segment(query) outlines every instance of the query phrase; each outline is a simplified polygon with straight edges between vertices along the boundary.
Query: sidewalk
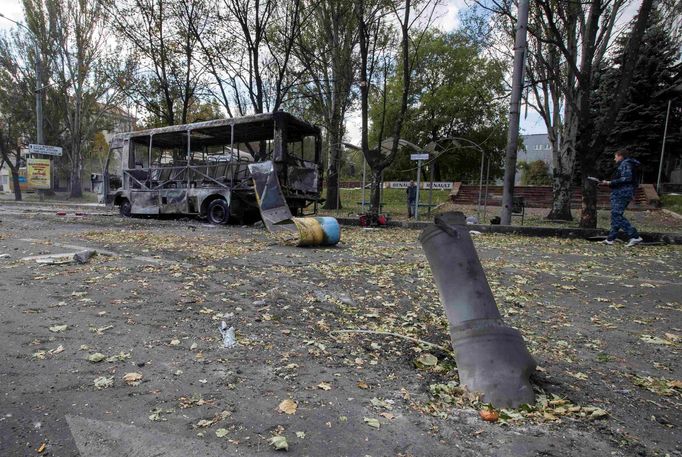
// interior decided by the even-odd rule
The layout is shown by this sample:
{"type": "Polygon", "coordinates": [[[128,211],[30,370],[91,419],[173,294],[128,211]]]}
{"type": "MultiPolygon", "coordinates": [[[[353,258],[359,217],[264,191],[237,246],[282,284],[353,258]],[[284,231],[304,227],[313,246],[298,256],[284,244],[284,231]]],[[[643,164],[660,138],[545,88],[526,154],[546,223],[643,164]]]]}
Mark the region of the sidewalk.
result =
{"type": "Polygon", "coordinates": [[[61,212],[64,213],[74,213],[77,215],[106,215],[119,214],[115,211],[102,204],[81,202],[77,203],[65,201],[52,200],[40,201],[17,201],[0,198],[0,211],[5,214],[10,213],[40,213],[53,214],[61,212]]]}

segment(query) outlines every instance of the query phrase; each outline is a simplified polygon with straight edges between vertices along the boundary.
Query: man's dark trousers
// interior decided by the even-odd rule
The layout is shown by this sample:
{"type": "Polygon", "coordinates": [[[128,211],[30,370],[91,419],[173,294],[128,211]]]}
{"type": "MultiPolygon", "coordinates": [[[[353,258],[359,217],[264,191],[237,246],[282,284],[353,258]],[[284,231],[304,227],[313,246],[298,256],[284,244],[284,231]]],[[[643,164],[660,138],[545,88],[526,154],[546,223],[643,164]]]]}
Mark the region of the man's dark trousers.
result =
{"type": "Polygon", "coordinates": [[[620,229],[624,231],[629,239],[636,238],[639,236],[637,231],[624,216],[624,211],[634,196],[634,188],[630,186],[612,190],[610,197],[611,209],[611,228],[608,237],[609,240],[615,240],[620,229]]]}

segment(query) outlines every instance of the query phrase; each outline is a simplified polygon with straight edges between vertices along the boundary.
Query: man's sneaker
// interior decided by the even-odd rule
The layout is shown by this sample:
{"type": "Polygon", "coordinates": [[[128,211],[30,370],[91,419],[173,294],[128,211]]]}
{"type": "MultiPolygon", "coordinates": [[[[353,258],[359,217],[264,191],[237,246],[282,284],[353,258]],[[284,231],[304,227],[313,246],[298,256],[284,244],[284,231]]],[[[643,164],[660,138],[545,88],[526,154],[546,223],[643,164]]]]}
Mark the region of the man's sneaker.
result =
{"type": "Polygon", "coordinates": [[[613,240],[605,239],[600,243],[608,245],[613,245],[614,243],[614,241],[613,240]]]}
{"type": "Polygon", "coordinates": [[[640,237],[636,237],[638,238],[631,238],[627,244],[627,245],[625,246],[630,247],[634,246],[642,242],[644,240],[640,237]]]}

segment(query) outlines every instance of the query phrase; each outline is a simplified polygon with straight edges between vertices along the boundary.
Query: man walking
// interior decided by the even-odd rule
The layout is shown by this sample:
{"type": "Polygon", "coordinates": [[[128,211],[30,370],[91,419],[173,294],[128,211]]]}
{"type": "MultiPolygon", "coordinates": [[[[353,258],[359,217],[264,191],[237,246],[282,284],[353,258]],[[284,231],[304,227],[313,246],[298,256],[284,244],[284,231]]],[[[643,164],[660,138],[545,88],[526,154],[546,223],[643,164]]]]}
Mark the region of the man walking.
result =
{"type": "Polygon", "coordinates": [[[617,237],[621,228],[629,238],[628,247],[634,246],[642,242],[642,238],[639,235],[636,228],[624,217],[624,211],[634,196],[639,180],[639,172],[640,162],[635,159],[627,157],[627,150],[623,149],[615,152],[614,159],[617,164],[617,168],[614,174],[614,178],[609,181],[601,181],[600,184],[607,185],[612,189],[610,197],[611,211],[611,228],[607,238],[602,242],[608,245],[612,245],[617,237]]]}
{"type": "Polygon", "coordinates": [[[406,190],[407,197],[408,211],[408,218],[414,217],[416,212],[416,200],[417,188],[414,181],[410,181],[410,183],[406,190]]]}

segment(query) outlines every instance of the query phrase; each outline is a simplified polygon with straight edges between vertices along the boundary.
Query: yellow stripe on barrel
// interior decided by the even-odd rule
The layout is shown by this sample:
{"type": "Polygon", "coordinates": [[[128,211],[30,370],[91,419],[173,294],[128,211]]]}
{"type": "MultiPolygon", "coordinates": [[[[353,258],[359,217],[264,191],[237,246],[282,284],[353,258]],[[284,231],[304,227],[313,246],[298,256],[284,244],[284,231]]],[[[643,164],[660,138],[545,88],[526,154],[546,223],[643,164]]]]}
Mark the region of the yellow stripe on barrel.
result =
{"type": "Polygon", "coordinates": [[[327,246],[336,245],[340,239],[340,227],[337,220],[331,217],[307,217],[303,218],[291,218],[299,231],[300,238],[297,246],[318,246],[322,245],[327,246]]]}

